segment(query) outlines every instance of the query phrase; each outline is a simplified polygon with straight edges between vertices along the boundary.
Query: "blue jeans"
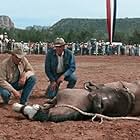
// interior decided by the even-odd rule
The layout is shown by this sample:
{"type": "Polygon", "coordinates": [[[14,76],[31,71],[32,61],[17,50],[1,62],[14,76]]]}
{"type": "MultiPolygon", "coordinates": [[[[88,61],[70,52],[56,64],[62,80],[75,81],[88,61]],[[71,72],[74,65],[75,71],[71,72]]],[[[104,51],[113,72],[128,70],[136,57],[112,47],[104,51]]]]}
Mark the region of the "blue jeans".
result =
{"type": "MultiPolygon", "coordinates": [[[[65,81],[68,81],[67,88],[74,88],[75,85],[77,81],[77,79],[75,75],[76,74],[73,74],[64,78],[65,81]]],[[[47,98],[50,98],[51,99],[56,96],[59,88],[60,84],[57,86],[56,90],[51,90],[50,86],[51,88],[51,82],[47,89],[46,94],[47,94],[47,98]]],[[[58,78],[62,75],[58,75],[57,80],[58,78]]]]}
{"type": "MultiPolygon", "coordinates": [[[[28,98],[29,98],[33,88],[36,83],[36,77],[35,75],[30,77],[26,80],[26,81],[24,86],[22,88],[18,83],[18,81],[14,83],[10,84],[17,90],[22,90],[22,92],[20,100],[20,104],[24,104],[22,105],[26,104],[27,100],[28,102],[28,98]]],[[[8,104],[8,103],[10,99],[11,94],[7,89],[0,87],[0,94],[4,102],[4,104],[8,104]]]]}

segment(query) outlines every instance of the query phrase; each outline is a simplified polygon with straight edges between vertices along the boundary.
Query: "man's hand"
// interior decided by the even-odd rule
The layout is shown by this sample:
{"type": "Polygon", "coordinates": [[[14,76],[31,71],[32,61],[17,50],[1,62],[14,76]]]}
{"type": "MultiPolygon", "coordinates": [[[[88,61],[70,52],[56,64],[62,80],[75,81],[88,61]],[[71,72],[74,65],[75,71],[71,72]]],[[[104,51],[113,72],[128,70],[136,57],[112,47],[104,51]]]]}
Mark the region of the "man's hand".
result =
{"type": "Polygon", "coordinates": [[[13,95],[17,98],[20,98],[21,96],[20,92],[16,90],[14,90],[12,91],[13,95]]]}
{"type": "Polygon", "coordinates": [[[26,81],[29,77],[34,75],[34,72],[32,71],[26,71],[28,72],[23,72],[20,77],[19,80],[19,84],[20,86],[24,86],[26,81]]]}
{"type": "Polygon", "coordinates": [[[24,85],[26,81],[26,77],[25,73],[22,73],[20,77],[19,82],[18,82],[20,86],[24,86],[24,85]]]}
{"type": "Polygon", "coordinates": [[[58,78],[57,83],[59,84],[63,82],[65,77],[63,76],[65,75],[62,75],[58,78]]]}
{"type": "Polygon", "coordinates": [[[50,89],[53,91],[55,91],[57,87],[57,83],[56,82],[52,82],[51,85],[50,89]]]}

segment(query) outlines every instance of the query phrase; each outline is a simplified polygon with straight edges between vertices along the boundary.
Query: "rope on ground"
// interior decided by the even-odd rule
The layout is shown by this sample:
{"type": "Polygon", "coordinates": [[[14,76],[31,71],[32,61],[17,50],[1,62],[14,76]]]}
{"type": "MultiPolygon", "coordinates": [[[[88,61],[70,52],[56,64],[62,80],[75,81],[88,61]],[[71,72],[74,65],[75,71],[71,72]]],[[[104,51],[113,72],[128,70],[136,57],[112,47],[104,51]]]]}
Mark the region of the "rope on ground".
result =
{"type": "Polygon", "coordinates": [[[101,123],[103,122],[103,119],[111,121],[112,120],[127,120],[140,121],[140,117],[111,117],[104,115],[96,113],[95,114],[93,113],[89,113],[85,112],[78,108],[74,106],[66,104],[60,104],[62,105],[57,105],[54,107],[67,107],[77,111],[83,115],[90,116],[92,117],[92,121],[96,120],[94,119],[96,118],[100,118],[101,120],[100,124],[101,123]]]}

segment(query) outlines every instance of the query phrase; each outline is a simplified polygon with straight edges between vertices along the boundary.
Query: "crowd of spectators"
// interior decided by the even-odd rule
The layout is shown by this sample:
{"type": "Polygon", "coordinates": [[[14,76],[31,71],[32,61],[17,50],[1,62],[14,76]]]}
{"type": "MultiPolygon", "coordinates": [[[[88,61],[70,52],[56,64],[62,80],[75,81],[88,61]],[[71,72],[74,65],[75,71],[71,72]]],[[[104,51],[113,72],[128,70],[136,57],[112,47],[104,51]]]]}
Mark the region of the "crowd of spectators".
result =
{"type": "MultiPolygon", "coordinates": [[[[92,39],[87,42],[73,42],[67,43],[66,47],[72,51],[74,55],[125,55],[136,56],[140,56],[140,44],[124,44],[120,42],[114,42],[110,44],[109,42],[104,42],[104,40],[100,40],[92,39]]],[[[11,50],[19,44],[21,45],[22,49],[28,53],[29,54],[46,54],[48,50],[49,49],[54,47],[53,43],[47,42],[34,42],[36,43],[30,42],[22,42],[24,41],[17,42],[13,39],[8,39],[8,37],[7,33],[3,33],[5,34],[0,35],[0,53],[3,53],[9,50],[11,50]]]]}

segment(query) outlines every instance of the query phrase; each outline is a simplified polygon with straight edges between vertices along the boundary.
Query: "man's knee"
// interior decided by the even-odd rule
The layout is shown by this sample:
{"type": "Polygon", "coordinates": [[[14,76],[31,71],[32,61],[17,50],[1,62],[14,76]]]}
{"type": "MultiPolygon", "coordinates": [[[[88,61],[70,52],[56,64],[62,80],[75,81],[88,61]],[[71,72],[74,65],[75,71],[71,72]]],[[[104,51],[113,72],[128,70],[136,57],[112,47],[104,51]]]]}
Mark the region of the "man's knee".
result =
{"type": "Polygon", "coordinates": [[[11,94],[8,90],[4,89],[1,91],[0,92],[1,92],[1,96],[3,100],[4,104],[8,104],[8,103],[10,99],[11,94]]]}
{"type": "Polygon", "coordinates": [[[75,86],[77,81],[77,77],[73,75],[69,78],[68,79],[68,83],[67,88],[74,88],[74,86],[75,86]]]}
{"type": "Polygon", "coordinates": [[[36,76],[34,75],[30,76],[27,80],[27,82],[30,82],[35,84],[37,80],[36,76]]]}

